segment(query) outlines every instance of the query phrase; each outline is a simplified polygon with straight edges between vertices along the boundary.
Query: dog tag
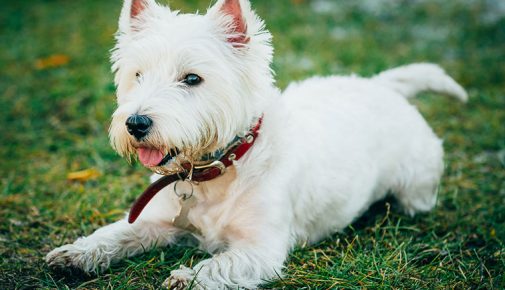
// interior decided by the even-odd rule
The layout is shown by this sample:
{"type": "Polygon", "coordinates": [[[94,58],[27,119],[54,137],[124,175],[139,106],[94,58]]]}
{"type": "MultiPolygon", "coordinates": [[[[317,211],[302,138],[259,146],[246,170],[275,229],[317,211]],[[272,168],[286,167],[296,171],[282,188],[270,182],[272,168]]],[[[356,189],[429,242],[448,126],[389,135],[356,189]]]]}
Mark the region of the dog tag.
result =
{"type": "Polygon", "coordinates": [[[175,194],[179,197],[180,209],[178,214],[172,221],[174,226],[178,228],[190,231],[197,234],[201,234],[200,230],[191,223],[188,218],[189,211],[195,206],[197,202],[196,198],[193,194],[193,184],[188,181],[177,181],[174,185],[174,190],[175,194]]]}

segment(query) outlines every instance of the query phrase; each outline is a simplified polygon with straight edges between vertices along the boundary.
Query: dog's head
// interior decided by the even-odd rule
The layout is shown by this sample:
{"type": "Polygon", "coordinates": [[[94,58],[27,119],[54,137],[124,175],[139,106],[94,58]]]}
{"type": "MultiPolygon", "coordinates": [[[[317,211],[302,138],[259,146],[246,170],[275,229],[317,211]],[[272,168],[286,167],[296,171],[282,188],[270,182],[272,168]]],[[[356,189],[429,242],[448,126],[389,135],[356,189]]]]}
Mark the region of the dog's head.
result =
{"type": "Polygon", "coordinates": [[[191,161],[197,160],[204,155],[224,147],[239,133],[249,128],[254,118],[260,115],[266,92],[273,88],[273,79],[270,67],[272,55],[271,36],[264,28],[264,24],[251,9],[248,0],[220,0],[203,15],[193,14],[182,14],[160,5],[151,0],[125,0],[120,17],[116,45],[112,54],[113,69],[115,73],[118,107],[113,116],[110,131],[111,144],[120,155],[127,157],[138,156],[143,165],[154,170],[160,166],[170,166],[175,155],[191,161]]]}

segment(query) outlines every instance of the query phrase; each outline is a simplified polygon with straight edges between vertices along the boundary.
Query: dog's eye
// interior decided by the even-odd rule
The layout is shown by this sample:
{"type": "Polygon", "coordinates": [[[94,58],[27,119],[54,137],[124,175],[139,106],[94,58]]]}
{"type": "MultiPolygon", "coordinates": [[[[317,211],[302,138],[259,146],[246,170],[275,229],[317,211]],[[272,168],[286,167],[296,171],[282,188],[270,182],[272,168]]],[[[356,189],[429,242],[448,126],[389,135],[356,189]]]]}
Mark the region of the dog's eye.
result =
{"type": "Polygon", "coordinates": [[[140,81],[142,77],[142,76],[141,72],[136,72],[136,76],[135,74],[137,81],[140,81]]]}
{"type": "Polygon", "coordinates": [[[190,86],[194,86],[197,85],[202,82],[202,78],[196,74],[190,73],[185,76],[183,80],[184,83],[190,86]]]}

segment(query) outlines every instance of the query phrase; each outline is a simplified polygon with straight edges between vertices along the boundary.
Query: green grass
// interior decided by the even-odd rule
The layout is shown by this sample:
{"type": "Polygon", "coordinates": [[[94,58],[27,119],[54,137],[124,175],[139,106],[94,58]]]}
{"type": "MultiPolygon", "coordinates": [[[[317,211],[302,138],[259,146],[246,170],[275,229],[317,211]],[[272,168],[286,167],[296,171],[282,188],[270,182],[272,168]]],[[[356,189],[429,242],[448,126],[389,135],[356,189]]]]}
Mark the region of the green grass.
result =
{"type": "MultiPolygon", "coordinates": [[[[328,13],[317,13],[312,9],[314,0],[254,0],[254,5],[273,33],[276,56],[273,66],[277,73],[279,86],[283,88],[291,81],[315,74],[347,73],[374,74],[385,68],[416,61],[438,62],[470,92],[470,102],[464,105],[447,98],[426,94],[414,101],[434,129],[445,141],[447,168],[441,187],[438,205],[433,212],[413,218],[400,214],[394,201],[379,202],[361,219],[345,230],[316,245],[298,247],[290,255],[284,278],[264,284],[268,288],[457,288],[505,288],[505,19],[491,19],[498,10],[485,5],[501,1],[442,1],[398,1],[398,6],[367,10],[361,3],[375,1],[326,1],[337,5],[328,13]]],[[[91,233],[95,229],[118,219],[147,184],[148,171],[137,165],[130,166],[116,155],[108,144],[107,129],[114,107],[114,88],[108,62],[121,1],[78,0],[0,1],[0,185],[0,289],[63,288],[156,289],[172,270],[182,264],[190,266],[207,255],[187,246],[155,250],[120,263],[98,276],[51,271],[43,262],[43,257],[50,249],[91,233]],[[97,179],[84,182],[70,182],[65,178],[68,172],[95,167],[101,174],[97,179]],[[69,57],[67,65],[37,70],[37,60],[61,53],[69,57]]],[[[208,7],[207,0],[192,1],[172,0],[170,4],[187,12],[208,7]]]]}

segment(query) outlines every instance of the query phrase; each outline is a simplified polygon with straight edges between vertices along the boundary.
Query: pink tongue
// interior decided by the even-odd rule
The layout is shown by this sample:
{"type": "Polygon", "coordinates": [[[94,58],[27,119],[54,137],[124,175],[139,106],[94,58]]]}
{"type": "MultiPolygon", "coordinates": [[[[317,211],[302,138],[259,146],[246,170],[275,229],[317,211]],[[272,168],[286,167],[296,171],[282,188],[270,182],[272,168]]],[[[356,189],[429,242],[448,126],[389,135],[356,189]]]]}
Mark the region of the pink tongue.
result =
{"type": "Polygon", "coordinates": [[[146,148],[142,147],[137,149],[138,154],[140,162],[145,166],[148,167],[152,167],[156,166],[162,161],[163,157],[163,153],[158,150],[150,148],[146,148]]]}

